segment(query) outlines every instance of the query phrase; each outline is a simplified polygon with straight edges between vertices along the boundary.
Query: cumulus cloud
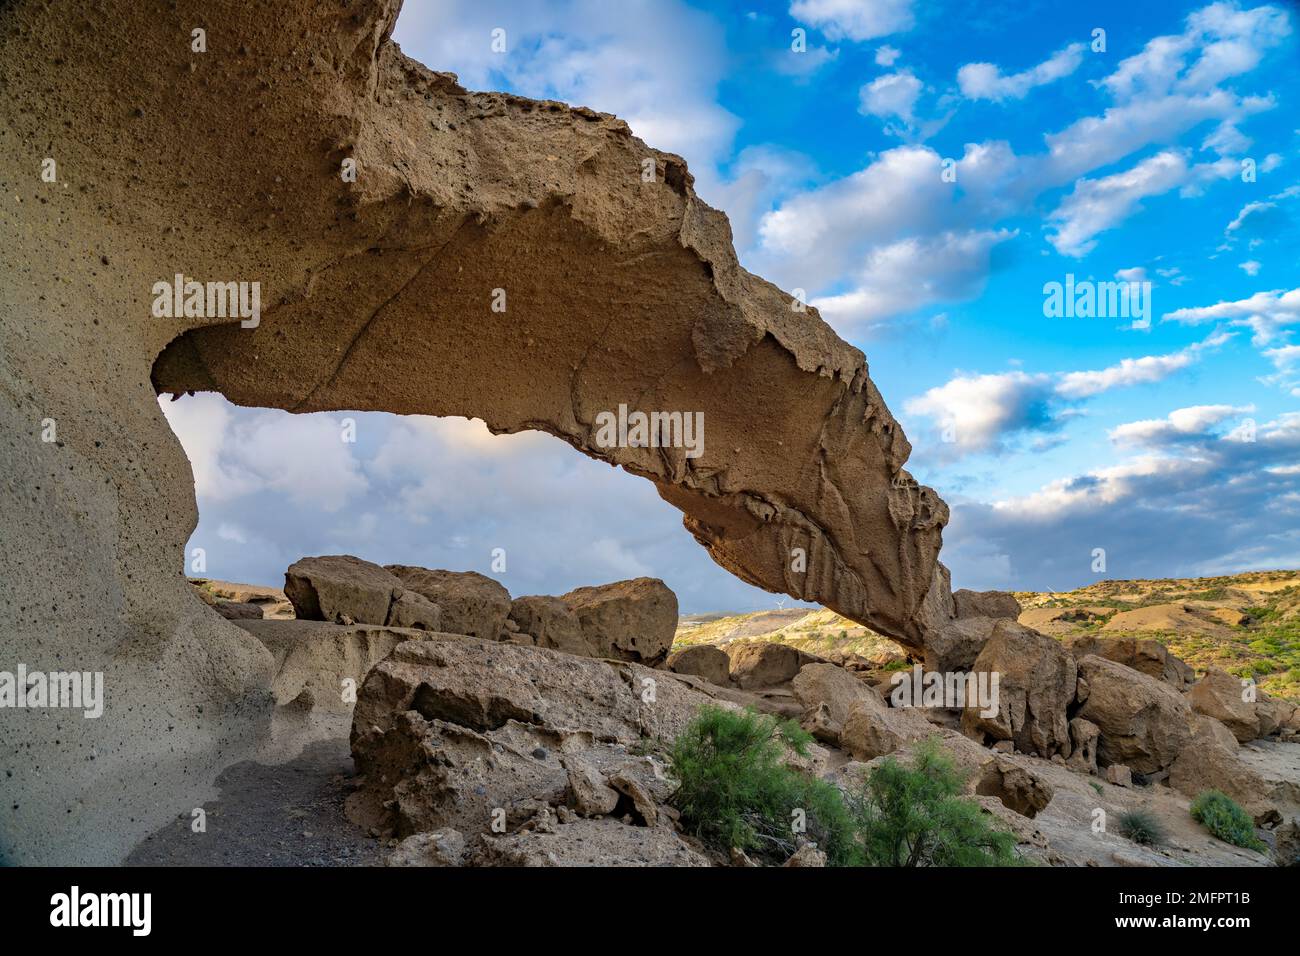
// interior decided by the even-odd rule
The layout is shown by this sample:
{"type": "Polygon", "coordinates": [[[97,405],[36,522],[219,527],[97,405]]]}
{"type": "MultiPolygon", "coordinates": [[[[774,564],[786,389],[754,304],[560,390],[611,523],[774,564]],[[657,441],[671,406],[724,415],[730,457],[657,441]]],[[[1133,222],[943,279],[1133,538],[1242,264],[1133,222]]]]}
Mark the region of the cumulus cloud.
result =
{"type": "Polygon", "coordinates": [[[894,47],[886,44],[879,47],[876,51],[874,57],[874,62],[878,65],[887,68],[892,67],[901,55],[900,51],[894,47]]]}
{"type": "Polygon", "coordinates": [[[1172,411],[1163,419],[1141,420],[1120,425],[1109,432],[1110,439],[1118,444],[1153,446],[1166,445],[1189,438],[1196,440],[1203,439],[1210,429],[1231,418],[1255,412],[1255,405],[1236,406],[1220,404],[1185,407],[1172,411]]]}
{"type": "Polygon", "coordinates": [[[236,417],[231,406],[219,396],[206,393],[171,402],[160,399],[165,416],[190,457],[195,476],[196,493],[199,497],[222,502],[266,490],[282,491],[292,502],[336,513],[352,497],[365,491],[368,485],[354,457],[351,444],[342,440],[343,430],[341,417],[327,415],[295,416],[281,411],[259,410],[236,417]]]}
{"type": "Polygon", "coordinates": [[[957,79],[960,91],[967,99],[1000,101],[1025,98],[1034,88],[1046,85],[1070,75],[1077,70],[1083,60],[1085,44],[1075,42],[1028,70],[1013,74],[1006,74],[995,64],[983,62],[966,64],[958,70],[957,79]]]}
{"type": "Polygon", "coordinates": [[[1300,413],[1288,413],[1259,426],[1254,441],[1245,441],[1235,432],[1223,433],[1218,413],[1190,412],[1205,428],[1150,434],[1148,444],[1156,446],[1118,464],[1054,481],[1031,493],[986,503],[953,497],[953,518],[945,534],[945,560],[952,569],[954,586],[983,587],[997,578],[1030,589],[1070,589],[1100,577],[1092,571],[1094,549],[1103,548],[1107,563],[1105,577],[1124,578],[1223,574],[1252,568],[1293,567],[1300,563],[1300,473],[1292,467],[1300,457],[1300,413]]]}
{"type": "Polygon", "coordinates": [[[773,598],[719,568],[682,528],[680,512],[660,499],[652,484],[582,455],[554,437],[536,432],[495,436],[478,420],[366,413],[290,415],[284,412],[234,407],[218,395],[200,394],[163,407],[194,465],[200,520],[189,545],[205,548],[208,575],[229,580],[278,585],[288,565],[304,555],[350,553],[375,562],[478,571],[503,582],[513,594],[560,594],[574,587],[646,575],[663,578],[678,594],[683,612],[772,607],[773,598]],[[342,417],[355,419],[357,443],[339,441],[342,417]],[[504,549],[506,571],[493,569],[493,551],[504,549]]]}
{"type": "Polygon", "coordinates": [[[862,331],[897,314],[938,303],[971,298],[982,290],[987,276],[989,258],[994,247],[1012,237],[1014,233],[1006,230],[992,231],[971,230],[921,238],[908,238],[868,250],[862,267],[851,274],[852,290],[841,294],[816,297],[809,302],[827,319],[844,332],[862,331]],[[934,269],[935,261],[942,261],[945,267],[941,272],[934,269]]]}
{"type": "Polygon", "coordinates": [[[999,374],[961,375],[906,402],[904,407],[910,414],[926,416],[935,422],[943,440],[959,453],[1000,450],[1006,437],[1022,432],[1051,430],[1059,427],[1060,419],[1054,407],[1055,389],[1050,375],[1015,371],[999,374]]]}
{"type": "Polygon", "coordinates": [[[898,118],[910,127],[915,122],[914,107],[924,85],[908,69],[895,73],[883,75],[860,88],[860,111],[865,114],[885,118],[898,118]]]}
{"type": "Polygon", "coordinates": [[[1164,314],[1161,320],[1193,325],[1226,320],[1231,325],[1245,326],[1253,329],[1255,345],[1266,345],[1291,326],[1300,324],[1300,287],[1289,291],[1277,290],[1258,292],[1245,299],[1219,302],[1209,306],[1183,308],[1164,314]]]}
{"type": "MultiPolygon", "coordinates": [[[[1004,145],[969,147],[955,166],[966,199],[958,206],[952,186],[942,180],[942,156],[927,146],[901,146],[884,152],[864,170],[817,188],[792,195],[762,217],[759,227],[759,245],[752,257],[758,270],[787,287],[811,290],[816,298],[835,297],[844,303],[880,301],[868,279],[879,278],[876,264],[906,260],[911,266],[908,277],[920,300],[935,301],[927,291],[959,287],[978,295],[988,271],[988,249],[1014,235],[1012,231],[979,226],[1005,203],[1001,188],[1015,159],[1004,145]],[[945,254],[920,259],[915,251],[942,250],[945,254]],[[979,276],[968,274],[974,260],[979,260],[979,276]]],[[[861,322],[866,316],[842,312],[843,318],[861,322]]],[[[908,302],[900,298],[895,308],[908,311],[908,302]]]]}
{"type": "Polygon", "coordinates": [[[930,450],[946,458],[975,453],[1008,451],[1010,440],[1029,433],[1041,435],[1057,431],[1071,418],[1078,414],[1077,403],[1114,389],[1158,382],[1195,363],[1204,350],[1222,345],[1231,336],[1221,333],[1170,354],[1127,358],[1103,369],[1050,374],[1019,371],[984,375],[961,374],[905,403],[906,412],[930,419],[942,443],[930,450]]]}
{"type": "Polygon", "coordinates": [[[864,41],[907,31],[914,26],[913,0],[802,0],[793,0],[788,11],[794,19],[816,27],[832,40],[847,39],[857,41],[864,41]]]}
{"type": "MultiPolygon", "coordinates": [[[[997,227],[1008,218],[1030,214],[1041,196],[1073,183],[1050,215],[1049,240],[1062,255],[1084,256],[1095,248],[1102,234],[1121,225],[1151,198],[1176,191],[1186,198],[1239,173],[1239,162],[1227,156],[1209,162],[1194,162],[1179,139],[1205,123],[1236,124],[1275,105],[1271,96],[1243,94],[1222,84],[1248,74],[1290,32],[1289,16],[1273,7],[1237,13],[1214,4],[1187,20],[1183,34],[1153,39],[1141,53],[1122,62],[1099,86],[1115,101],[1099,115],[1085,116],[1044,137],[1045,150],[1020,156],[1004,141],[971,142],[952,166],[956,182],[942,179],[944,157],[925,146],[909,145],[882,152],[856,173],[788,196],[762,217],[758,229],[759,242],[745,264],[829,304],[828,318],[842,330],[858,330],[887,320],[878,312],[853,311],[885,301],[860,279],[878,252],[924,246],[942,235],[1011,235],[997,227]],[[1120,171],[1090,178],[1091,171],[1116,164],[1154,145],[1165,147],[1120,171]],[[1233,44],[1251,44],[1254,56],[1229,56],[1233,44]]],[[[863,112],[890,118],[906,131],[918,121],[919,78],[901,69],[869,82],[862,90],[863,112]]],[[[1072,46],[1024,75],[967,71],[971,92],[1012,95],[1071,65],[1072,46]]],[[[951,286],[950,271],[964,272],[969,260],[938,257],[929,263],[920,288],[951,286]]],[[[920,292],[914,301],[898,299],[895,314],[909,313],[937,300],[920,292]]],[[[976,296],[984,284],[966,275],[960,285],[976,296]]]]}
{"type": "Polygon", "coordinates": [[[1220,346],[1230,338],[1229,334],[1219,333],[1202,342],[1193,344],[1179,351],[1162,355],[1125,358],[1116,364],[1099,370],[1070,372],[1061,375],[1056,393],[1068,400],[1091,397],[1116,388],[1161,381],[1170,375],[1195,363],[1203,350],[1220,346]]]}
{"type": "Polygon", "coordinates": [[[1163,151],[1138,163],[1131,169],[1098,179],[1079,179],[1072,191],[1048,217],[1056,231],[1048,239],[1059,253],[1074,257],[1083,257],[1095,247],[1097,235],[1118,225],[1140,208],[1141,200],[1166,193],[1180,187],[1193,191],[1209,180],[1230,178],[1238,172],[1238,166],[1230,161],[1190,165],[1182,154],[1174,151],[1163,151]]]}

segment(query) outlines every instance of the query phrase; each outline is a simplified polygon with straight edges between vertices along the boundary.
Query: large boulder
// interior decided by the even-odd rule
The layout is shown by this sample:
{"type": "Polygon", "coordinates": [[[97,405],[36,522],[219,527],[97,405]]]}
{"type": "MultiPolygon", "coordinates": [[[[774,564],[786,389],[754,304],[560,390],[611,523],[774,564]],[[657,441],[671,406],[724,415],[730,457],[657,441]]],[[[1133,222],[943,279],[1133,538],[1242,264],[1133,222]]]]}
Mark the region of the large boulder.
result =
{"type": "Polygon", "coordinates": [[[498,640],[511,607],[510,593],[497,582],[477,572],[459,572],[402,565],[390,565],[385,568],[396,577],[403,588],[422,596],[441,609],[440,629],[445,632],[466,635],[489,640],[498,640]]]}
{"type": "Polygon", "coordinates": [[[579,620],[584,638],[593,655],[653,665],[663,661],[671,648],[677,625],[678,609],[676,595],[659,579],[644,577],[602,585],[578,588],[560,597],[579,620]]]}
{"type": "Polygon", "coordinates": [[[730,677],[739,687],[746,690],[771,687],[790,682],[799,672],[808,659],[798,649],[775,641],[733,641],[725,647],[730,660],[730,677]]]}
{"type": "Polygon", "coordinates": [[[851,709],[840,733],[839,747],[857,760],[865,761],[894,753],[909,743],[929,737],[937,730],[918,710],[908,708],[891,708],[880,702],[864,699],[851,709]]]}
{"type": "Polygon", "coordinates": [[[668,669],[675,673],[694,675],[719,686],[729,686],[730,659],[724,651],[710,643],[685,647],[671,654],[666,661],[668,669]]]}
{"type": "Polygon", "coordinates": [[[1286,701],[1270,697],[1262,692],[1257,691],[1256,714],[1259,722],[1258,737],[1267,737],[1277,733],[1288,724],[1295,709],[1295,705],[1286,701]]]}
{"type": "Polygon", "coordinates": [[[217,601],[212,606],[219,615],[228,620],[263,620],[263,608],[259,605],[247,602],[223,601],[217,601]]]}
{"type": "Polygon", "coordinates": [[[401,589],[401,582],[393,575],[378,565],[350,555],[329,555],[301,558],[286,570],[284,591],[293,605],[297,618],[301,620],[327,621],[332,623],[386,625],[394,591],[401,589]]]}
{"type": "Polygon", "coordinates": [[[1281,816],[1269,783],[1236,755],[1235,747],[1229,748],[1223,742],[1205,737],[1199,737],[1193,746],[1186,747],[1170,767],[1168,781],[1171,787],[1192,799],[1206,790],[1218,790],[1238,802],[1257,822],[1280,821],[1281,816]]]}
{"type": "Polygon", "coordinates": [[[1090,655],[1079,660],[1080,686],[1086,688],[1086,696],[1080,694],[1082,704],[1077,715],[1095,724],[1101,733],[1097,756],[1102,764],[1123,764],[1141,773],[1152,774],[1169,767],[1191,741],[1194,722],[1191,708],[1181,694],[1162,681],[1106,658],[1090,655]]]}
{"type": "Polygon", "coordinates": [[[1050,803],[1054,795],[1054,789],[1044,776],[1034,771],[1023,758],[1017,759],[1007,755],[999,754],[992,757],[982,768],[976,783],[975,794],[997,797],[1006,807],[1026,817],[1033,818],[1050,803]]]}
{"type": "Polygon", "coordinates": [[[402,642],[422,639],[423,631],[365,624],[343,625],[320,620],[238,620],[238,625],[261,642],[270,652],[275,663],[270,688],[277,706],[290,706],[317,712],[346,715],[352,712],[357,692],[372,667],[387,656],[402,642]]]}
{"type": "Polygon", "coordinates": [[[1077,660],[1089,655],[1101,656],[1163,681],[1180,691],[1194,680],[1194,669],[1171,653],[1165,645],[1156,640],[1130,637],[1115,638],[1101,637],[1089,634],[1072,637],[1066,643],[1077,660]]]}
{"type": "Polygon", "coordinates": [[[1235,751],[1241,746],[1233,732],[1217,719],[1200,714],[1195,714],[1193,729],[1193,737],[1194,741],[1208,740],[1217,743],[1229,751],[1235,751]]]}
{"type": "Polygon", "coordinates": [[[869,699],[884,706],[882,698],[876,690],[843,668],[829,663],[811,663],[801,668],[792,680],[792,691],[804,710],[805,718],[813,714],[821,707],[825,707],[828,715],[835,724],[843,728],[854,706],[869,699]]]}
{"type": "Polygon", "coordinates": [[[593,653],[594,649],[587,642],[580,620],[562,599],[551,596],[533,595],[515,598],[510,607],[509,619],[517,625],[519,633],[529,635],[534,645],[583,656],[600,656],[593,653]]]}
{"type": "Polygon", "coordinates": [[[400,587],[394,589],[392,602],[389,608],[387,626],[433,631],[442,630],[442,622],[441,607],[415,591],[400,587]]]}
{"type": "Polygon", "coordinates": [[[1218,720],[1232,732],[1239,742],[1247,742],[1260,736],[1260,721],[1254,700],[1247,700],[1246,685],[1242,680],[1218,668],[1210,668],[1202,679],[1192,686],[1188,696],[1192,708],[1195,712],[1218,720]]]}
{"type": "Polygon", "coordinates": [[[991,636],[972,666],[974,674],[987,674],[988,687],[997,676],[997,712],[991,716],[984,712],[990,709],[977,704],[967,704],[962,715],[962,730],[975,737],[994,741],[1011,740],[1021,752],[1047,757],[1059,752],[1068,757],[1071,751],[1067,710],[1074,700],[1077,681],[1077,669],[1074,659],[1058,641],[1029,629],[1011,620],[998,620],[991,636]]]}
{"type": "Polygon", "coordinates": [[[988,616],[969,616],[952,620],[932,633],[927,641],[924,653],[926,670],[944,673],[969,670],[992,635],[999,618],[988,616]]]}
{"type": "Polygon", "coordinates": [[[1100,738],[1100,729],[1093,723],[1080,717],[1070,719],[1069,725],[1072,749],[1066,764],[1071,768],[1090,774],[1096,774],[1098,769],[1096,760],[1098,743],[1100,738]]]}
{"type": "Polygon", "coordinates": [[[1021,613],[1021,606],[1012,593],[999,591],[985,591],[979,592],[966,589],[959,589],[952,594],[955,614],[958,619],[983,617],[1017,619],[1021,613]]]}
{"type": "Polygon", "coordinates": [[[864,761],[892,753],[909,743],[929,736],[936,731],[922,709],[906,707],[891,708],[877,691],[842,669],[829,664],[815,663],[804,666],[791,686],[804,709],[803,725],[821,739],[838,746],[856,759],[864,761]]]}
{"type": "Polygon", "coordinates": [[[351,731],[352,754],[364,785],[348,799],[349,814],[361,825],[398,836],[450,826],[467,835],[484,831],[498,809],[508,830],[518,829],[547,807],[580,806],[583,813],[597,813],[610,802],[606,788],[632,790],[627,780],[637,780],[640,793],[662,800],[670,790],[665,779],[646,768],[655,761],[632,753],[647,739],[672,740],[710,699],[671,674],[630,663],[590,659],[548,649],[430,633],[424,640],[402,643],[371,669],[358,695],[351,731]]]}

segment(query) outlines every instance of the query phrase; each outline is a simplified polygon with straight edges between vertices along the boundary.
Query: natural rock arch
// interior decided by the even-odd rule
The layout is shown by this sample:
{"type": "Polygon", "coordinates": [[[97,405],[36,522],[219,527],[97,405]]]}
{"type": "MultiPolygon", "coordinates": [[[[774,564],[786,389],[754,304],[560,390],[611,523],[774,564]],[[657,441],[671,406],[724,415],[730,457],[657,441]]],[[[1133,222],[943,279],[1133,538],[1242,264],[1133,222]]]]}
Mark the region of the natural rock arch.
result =
{"type": "Polygon", "coordinates": [[[3,660],[106,672],[108,711],[98,721],[34,711],[6,715],[6,790],[16,796],[0,807],[0,852],[18,862],[112,861],[159,820],[189,812],[219,768],[248,752],[266,725],[269,655],[254,639],[209,612],[187,592],[178,560],[197,519],[189,465],[154,401],[156,391],[217,389],[236,403],[300,410],[351,409],[483,417],[495,431],[547,430],[582,451],[652,480],[718,562],[752,584],[825,604],[917,648],[951,603],[938,555],[947,506],[902,469],[911,448],[868,376],[863,356],[777,288],[738,267],[725,217],[696,199],[684,161],[645,146],[614,116],[506,95],[466,93],[451,75],[427,71],[388,41],[399,2],[288,3],[255,10],[238,0],[158,6],[117,1],[98,5],[15,3],[0,13],[0,156],[9,213],[0,223],[0,403],[7,485],[0,568],[3,660]],[[678,450],[595,447],[594,415],[622,404],[648,411],[703,411],[705,454],[691,461],[678,450]],[[178,273],[202,281],[259,281],[263,313],[254,330],[220,319],[151,317],[152,286],[178,273]],[[207,53],[190,52],[193,27],[207,28],[207,53]],[[343,159],[356,161],[356,183],[339,176],[343,159]],[[494,289],[506,290],[506,312],[490,309],[494,289]],[[43,159],[56,161],[56,181],[41,180],[43,159]],[[41,441],[45,421],[55,422],[58,441],[41,441]],[[642,182],[644,159],[654,160],[655,182],[642,182]]]}

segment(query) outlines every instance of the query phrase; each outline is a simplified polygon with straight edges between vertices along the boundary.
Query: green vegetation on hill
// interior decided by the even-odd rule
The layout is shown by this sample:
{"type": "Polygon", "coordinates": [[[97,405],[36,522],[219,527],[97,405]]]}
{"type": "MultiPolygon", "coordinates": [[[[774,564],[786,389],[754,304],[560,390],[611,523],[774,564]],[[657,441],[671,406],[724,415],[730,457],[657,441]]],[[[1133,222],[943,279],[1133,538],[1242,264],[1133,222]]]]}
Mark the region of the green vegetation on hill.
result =
{"type": "MultiPolygon", "coordinates": [[[[1138,637],[1158,640],[1200,672],[1215,666],[1241,677],[1254,677],[1264,693],[1300,701],[1300,571],[1269,571],[1208,578],[1145,580],[1105,580],[1068,592],[1015,592],[1025,612],[1065,611],[1049,623],[1024,621],[1060,640],[1087,633],[1103,638],[1138,637]],[[1117,614],[1151,609],[1145,619],[1131,621],[1132,614],[1113,624],[1117,614]]],[[[724,646],[732,640],[778,641],[823,658],[853,653],[885,670],[902,665],[902,651],[891,640],[827,609],[786,609],[734,615],[712,615],[683,619],[676,635],[675,647],[706,643],[724,646]]]]}
{"type": "Polygon", "coordinates": [[[1062,639],[1084,632],[1107,638],[1131,637],[1156,639],[1200,672],[1215,666],[1241,677],[1254,677],[1263,691],[1275,696],[1300,700],[1300,572],[1274,571],[1195,579],[1104,581],[1069,592],[1018,592],[1016,596],[1026,610],[1037,608],[1087,608],[1092,612],[1078,620],[1060,621],[1051,633],[1062,639]],[[1171,605],[1190,611],[1190,620],[1202,619],[1201,626],[1161,628],[1155,623],[1131,629],[1118,628],[1110,623],[1120,612],[1171,605]]]}

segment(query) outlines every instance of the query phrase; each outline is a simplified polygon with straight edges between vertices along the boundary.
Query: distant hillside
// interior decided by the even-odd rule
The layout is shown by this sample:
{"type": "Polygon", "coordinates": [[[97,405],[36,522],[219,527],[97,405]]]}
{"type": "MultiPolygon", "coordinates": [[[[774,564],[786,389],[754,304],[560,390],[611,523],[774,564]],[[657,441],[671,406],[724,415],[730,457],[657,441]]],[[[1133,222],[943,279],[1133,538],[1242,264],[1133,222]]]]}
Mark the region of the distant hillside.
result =
{"type": "Polygon", "coordinates": [[[1158,639],[1199,671],[1213,664],[1242,677],[1253,675],[1265,692],[1300,699],[1300,571],[1269,571],[1218,577],[1122,581],[1108,580],[1069,592],[1016,592],[1024,610],[1020,622],[1057,637],[1091,632],[1103,637],[1138,636],[1158,639]]]}
{"type": "MultiPolygon", "coordinates": [[[[1300,571],[1269,571],[1218,577],[1122,581],[1108,579],[1070,592],[1015,592],[1023,608],[1021,623],[1060,639],[1091,632],[1103,637],[1133,636],[1158,639],[1199,671],[1215,665],[1243,677],[1253,675],[1266,692],[1300,700],[1300,571]]],[[[845,650],[885,664],[898,661],[899,649],[890,640],[827,609],[783,609],[732,615],[710,614],[681,619],[674,646],[708,643],[722,645],[734,640],[773,640],[822,656],[845,650]]]]}

